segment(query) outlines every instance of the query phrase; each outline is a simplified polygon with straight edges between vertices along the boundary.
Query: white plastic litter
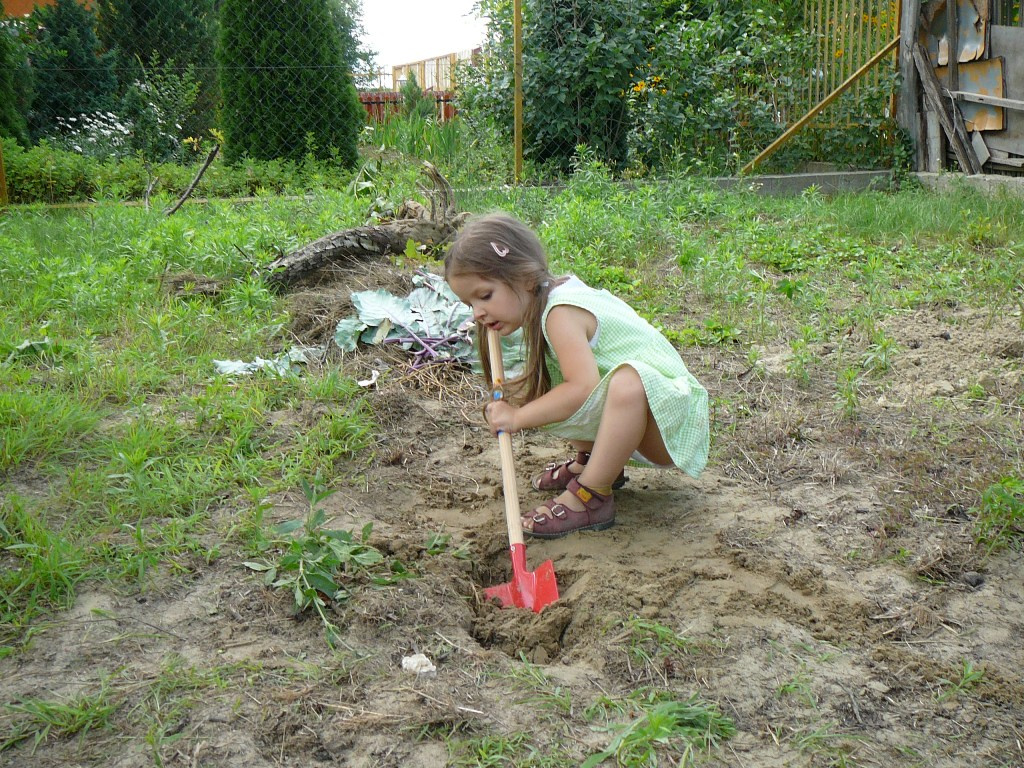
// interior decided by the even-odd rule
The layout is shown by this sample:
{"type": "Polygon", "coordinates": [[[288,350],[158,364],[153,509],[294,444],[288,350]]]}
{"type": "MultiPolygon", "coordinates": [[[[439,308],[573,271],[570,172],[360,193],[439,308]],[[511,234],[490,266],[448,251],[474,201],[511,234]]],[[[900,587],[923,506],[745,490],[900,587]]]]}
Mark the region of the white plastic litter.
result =
{"type": "Polygon", "coordinates": [[[423,653],[419,653],[409,656],[403,657],[402,662],[402,670],[414,673],[418,675],[433,675],[436,671],[436,667],[423,653]]]}

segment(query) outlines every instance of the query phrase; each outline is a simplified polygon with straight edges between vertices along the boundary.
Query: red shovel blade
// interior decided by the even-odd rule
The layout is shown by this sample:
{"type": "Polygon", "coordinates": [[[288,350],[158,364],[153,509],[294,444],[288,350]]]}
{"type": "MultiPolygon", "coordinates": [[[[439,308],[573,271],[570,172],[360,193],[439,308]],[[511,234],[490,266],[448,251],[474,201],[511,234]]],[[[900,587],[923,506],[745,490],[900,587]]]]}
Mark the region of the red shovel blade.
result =
{"type": "Polygon", "coordinates": [[[527,570],[525,548],[524,544],[513,544],[510,549],[513,568],[512,581],[484,589],[485,596],[489,599],[497,599],[503,608],[512,606],[520,608],[527,608],[539,613],[545,607],[558,600],[559,595],[552,560],[545,561],[533,572],[527,570]]]}

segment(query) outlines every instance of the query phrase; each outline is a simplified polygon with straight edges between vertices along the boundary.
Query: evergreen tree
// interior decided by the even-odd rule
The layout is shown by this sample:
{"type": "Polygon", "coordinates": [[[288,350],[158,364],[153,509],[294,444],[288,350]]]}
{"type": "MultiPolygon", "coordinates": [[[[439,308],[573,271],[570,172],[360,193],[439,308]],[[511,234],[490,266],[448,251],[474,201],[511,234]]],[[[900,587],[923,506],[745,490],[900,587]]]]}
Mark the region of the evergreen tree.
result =
{"type": "Polygon", "coordinates": [[[215,0],[95,0],[99,20],[98,35],[107,49],[115,52],[118,76],[127,97],[131,99],[132,84],[144,83],[155,68],[164,80],[177,75],[183,82],[192,77],[199,86],[195,104],[188,114],[176,116],[185,136],[200,136],[213,126],[218,99],[214,53],[216,37],[216,21],[215,0]]]}
{"type": "Polygon", "coordinates": [[[36,37],[36,45],[32,47],[30,60],[35,82],[35,93],[28,119],[32,140],[56,130],[58,118],[69,119],[80,115],[112,110],[116,100],[116,80],[111,52],[102,52],[96,32],[96,14],[75,0],[56,0],[55,5],[37,7],[30,18],[36,37]]]}
{"type": "Polygon", "coordinates": [[[300,159],[308,153],[322,159],[333,157],[349,168],[358,160],[357,141],[366,117],[349,71],[346,51],[353,50],[351,41],[343,41],[334,0],[222,0],[217,58],[223,103],[222,118],[225,157],[230,163],[248,157],[255,159],[300,159]]]}
{"type": "Polygon", "coordinates": [[[31,94],[29,71],[19,51],[21,45],[15,36],[15,29],[12,24],[0,21],[0,137],[13,138],[26,147],[29,142],[28,126],[23,111],[26,107],[31,94]]]}

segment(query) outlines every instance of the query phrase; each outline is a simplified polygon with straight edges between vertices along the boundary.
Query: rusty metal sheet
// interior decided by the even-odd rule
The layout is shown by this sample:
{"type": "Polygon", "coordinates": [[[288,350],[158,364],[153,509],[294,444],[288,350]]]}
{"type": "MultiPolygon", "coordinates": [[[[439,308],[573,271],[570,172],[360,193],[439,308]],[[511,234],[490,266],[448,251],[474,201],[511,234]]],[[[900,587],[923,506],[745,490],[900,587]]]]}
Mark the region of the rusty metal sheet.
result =
{"type": "MultiPolygon", "coordinates": [[[[957,44],[958,50],[957,61],[962,63],[982,59],[986,53],[991,15],[991,0],[957,0],[957,44]]],[[[947,0],[930,0],[921,9],[921,42],[927,49],[933,65],[944,66],[949,64],[949,41],[947,21],[946,4],[947,0]]]]}
{"type": "MultiPolygon", "coordinates": [[[[958,67],[958,76],[959,90],[984,95],[995,96],[1001,98],[1005,96],[1004,78],[1004,58],[998,58],[962,63],[958,67]]],[[[968,131],[997,131],[1005,128],[1005,109],[1000,107],[964,101],[960,101],[958,105],[963,116],[968,131]]],[[[947,67],[937,67],[935,73],[940,82],[946,82],[947,67]]]]}

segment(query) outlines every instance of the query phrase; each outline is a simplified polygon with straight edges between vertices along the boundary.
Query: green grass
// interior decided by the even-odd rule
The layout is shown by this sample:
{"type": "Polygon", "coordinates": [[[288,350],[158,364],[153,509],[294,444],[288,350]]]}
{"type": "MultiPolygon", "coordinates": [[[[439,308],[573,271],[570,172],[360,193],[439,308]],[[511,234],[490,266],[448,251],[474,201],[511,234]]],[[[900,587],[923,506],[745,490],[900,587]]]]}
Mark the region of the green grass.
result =
{"type": "MultiPolygon", "coordinates": [[[[373,195],[396,201],[412,196],[416,173],[383,157],[361,177],[370,184],[357,194],[325,193],[295,202],[265,197],[250,205],[187,206],[169,219],[159,211],[104,205],[86,211],[9,208],[0,223],[0,657],[18,653],[41,618],[65,609],[85,582],[111,580],[117,587],[163,585],[217,560],[256,563],[301,611],[316,613],[342,592],[403,575],[373,554],[364,533],[340,531],[317,513],[324,490],[307,485],[319,476],[339,487],[367,469],[377,440],[371,400],[343,369],[326,367],[294,375],[227,378],[214,373],[214,360],[270,357],[292,346],[286,300],[252,276],[253,267],[334,230],[363,224],[373,195]],[[222,280],[226,289],[214,299],[173,295],[163,279],[179,272],[222,280]],[[308,516],[270,530],[265,519],[280,494],[300,492],[306,483],[308,516]],[[358,571],[356,565],[382,566],[382,572],[358,571]]],[[[1018,203],[961,191],[940,195],[920,191],[774,198],[708,189],[689,179],[622,187],[597,163],[581,160],[576,177],[560,190],[477,188],[459,199],[474,210],[510,209],[537,227],[557,272],[571,271],[624,297],[717,380],[715,390],[715,461],[727,464],[729,443],[744,440],[737,468],[796,454],[813,419],[874,472],[898,461],[902,486],[885,513],[905,524],[913,504],[942,510],[955,500],[971,513],[964,531],[990,557],[1021,542],[1024,467],[1018,450],[1021,401],[999,400],[984,425],[985,448],[964,416],[984,394],[975,387],[968,400],[922,401],[900,426],[908,443],[887,456],[872,439],[886,424],[870,420],[909,351],[899,329],[904,313],[925,309],[940,331],[955,327],[954,309],[974,308],[986,323],[1000,322],[1022,302],[1024,225],[1018,203]],[[780,401],[802,414],[792,424],[772,425],[760,420],[780,401]],[[952,476],[939,488],[928,470],[949,453],[952,476]],[[781,360],[772,379],[764,367],[772,355],[781,360]]],[[[453,765],[565,766],[614,760],[623,765],[693,762],[731,735],[735,726],[713,706],[676,689],[690,658],[709,647],[656,620],[635,618],[616,625],[617,639],[609,644],[644,688],[586,702],[540,666],[515,663],[504,680],[514,698],[555,730],[594,729],[600,737],[558,748],[534,733],[489,731],[477,721],[449,719],[426,728],[423,736],[443,740],[453,765]]],[[[156,756],[198,698],[246,675],[246,670],[196,670],[178,661],[136,698],[130,716],[141,720],[156,756]]],[[[49,739],[104,728],[121,702],[109,692],[94,691],[77,700],[42,698],[10,705],[5,713],[17,741],[49,739]]],[[[789,729],[789,746],[833,765],[855,765],[855,742],[833,724],[814,721],[789,729]]],[[[816,709],[814,681],[805,665],[778,680],[777,703],[816,709]]],[[[966,696],[983,680],[968,664],[940,684],[935,697],[966,696]]],[[[457,556],[446,534],[423,530],[424,552],[457,556]]],[[[431,144],[431,152],[463,152],[465,134],[431,144]]],[[[890,551],[919,551],[891,525],[890,551]]],[[[855,550],[858,563],[873,556],[870,546],[855,550]]],[[[330,637],[333,614],[318,613],[330,637]]],[[[421,137],[394,135],[392,146],[421,137]]]]}
{"type": "Polygon", "coordinates": [[[15,567],[4,569],[2,636],[11,641],[37,614],[67,605],[82,579],[110,578],[141,583],[157,574],[188,570],[190,563],[219,558],[217,511],[226,501],[248,515],[270,491],[296,487],[301,479],[350,465],[355,473],[370,457],[374,421],[357,385],[342,375],[228,378],[216,375],[213,360],[270,357],[291,344],[282,300],[250,274],[253,266],[319,236],[353,213],[359,201],[336,193],[297,203],[268,200],[244,208],[217,204],[186,209],[169,218],[156,211],[103,205],[87,212],[25,208],[9,211],[0,221],[0,381],[0,478],[18,478],[17,485],[0,483],[0,533],[4,554],[15,567]],[[189,271],[225,281],[226,290],[214,301],[175,296],[163,288],[162,276],[189,271]],[[303,400],[330,404],[306,429],[284,432],[274,428],[274,413],[291,411],[303,400]]]}
{"type": "Polygon", "coordinates": [[[0,743],[0,752],[15,744],[30,739],[35,747],[49,738],[59,738],[86,734],[91,730],[109,727],[111,717],[117,710],[117,704],[113,701],[110,689],[104,684],[95,693],[84,693],[66,700],[56,700],[32,698],[4,705],[4,709],[13,716],[13,727],[0,743]]]}

